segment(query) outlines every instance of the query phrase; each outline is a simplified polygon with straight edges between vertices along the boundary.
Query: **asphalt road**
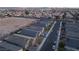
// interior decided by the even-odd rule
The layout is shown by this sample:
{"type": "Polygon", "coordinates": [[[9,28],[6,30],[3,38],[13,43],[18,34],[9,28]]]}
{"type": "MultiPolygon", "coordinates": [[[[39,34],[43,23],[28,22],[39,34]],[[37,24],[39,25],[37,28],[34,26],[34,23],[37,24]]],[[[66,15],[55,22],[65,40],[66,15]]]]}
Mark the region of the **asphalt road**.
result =
{"type": "Polygon", "coordinates": [[[58,33],[58,32],[60,25],[60,21],[57,21],[55,25],[52,30],[52,31],[47,38],[45,42],[41,48],[40,50],[43,51],[53,51],[52,47],[55,40],[56,41],[57,41],[58,33]]]}

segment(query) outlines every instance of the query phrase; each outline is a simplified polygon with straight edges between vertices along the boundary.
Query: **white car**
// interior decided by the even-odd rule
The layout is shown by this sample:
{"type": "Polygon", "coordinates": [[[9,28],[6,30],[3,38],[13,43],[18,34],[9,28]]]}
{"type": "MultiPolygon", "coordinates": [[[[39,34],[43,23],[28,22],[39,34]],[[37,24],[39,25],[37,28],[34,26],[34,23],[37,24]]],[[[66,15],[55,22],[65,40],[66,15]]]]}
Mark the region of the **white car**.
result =
{"type": "Polygon", "coordinates": [[[52,49],[55,49],[56,46],[54,45],[53,44],[52,49]]]}
{"type": "Polygon", "coordinates": [[[55,49],[56,45],[56,41],[54,41],[52,48],[53,49],[55,49]]]}

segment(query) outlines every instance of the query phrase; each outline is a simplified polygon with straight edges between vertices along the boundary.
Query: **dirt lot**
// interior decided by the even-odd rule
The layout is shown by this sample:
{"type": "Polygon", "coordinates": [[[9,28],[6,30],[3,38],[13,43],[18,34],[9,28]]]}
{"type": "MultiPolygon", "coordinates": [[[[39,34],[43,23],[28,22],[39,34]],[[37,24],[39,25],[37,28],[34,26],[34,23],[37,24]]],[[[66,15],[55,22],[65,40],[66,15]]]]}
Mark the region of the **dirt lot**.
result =
{"type": "Polygon", "coordinates": [[[9,18],[0,18],[0,37],[5,35],[8,34],[9,34],[14,31],[25,26],[27,26],[34,22],[35,21],[39,19],[35,19],[23,18],[19,18],[11,17],[9,18]]]}

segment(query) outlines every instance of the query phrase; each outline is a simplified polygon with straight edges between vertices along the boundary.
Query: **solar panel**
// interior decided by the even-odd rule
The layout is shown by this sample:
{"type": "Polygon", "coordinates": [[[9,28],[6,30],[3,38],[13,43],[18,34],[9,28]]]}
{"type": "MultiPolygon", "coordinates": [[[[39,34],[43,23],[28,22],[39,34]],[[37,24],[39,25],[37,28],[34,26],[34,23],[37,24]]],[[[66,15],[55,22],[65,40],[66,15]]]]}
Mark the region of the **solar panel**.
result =
{"type": "Polygon", "coordinates": [[[31,26],[35,26],[46,27],[46,23],[36,22],[38,23],[35,23],[31,26]]]}
{"type": "Polygon", "coordinates": [[[51,20],[45,20],[47,19],[43,20],[42,19],[38,21],[41,22],[47,22],[51,20]]]}
{"type": "Polygon", "coordinates": [[[13,51],[17,51],[21,49],[22,48],[15,45],[5,42],[1,42],[0,45],[2,47],[9,50],[13,51]]]}
{"type": "Polygon", "coordinates": [[[44,20],[49,18],[44,17],[41,17],[39,18],[44,20]]]}
{"type": "Polygon", "coordinates": [[[40,31],[44,28],[42,27],[40,27],[36,26],[38,27],[34,26],[29,26],[31,27],[26,27],[23,29],[28,29],[36,31],[40,31]]]}
{"type": "Polygon", "coordinates": [[[26,29],[24,29],[16,33],[19,34],[31,37],[36,37],[37,32],[32,30],[26,29]]]}
{"type": "Polygon", "coordinates": [[[0,46],[0,51],[11,51],[5,48],[0,46]]]}
{"type": "Polygon", "coordinates": [[[40,20],[37,22],[44,23],[48,24],[50,21],[48,20],[40,20]]]}
{"type": "Polygon", "coordinates": [[[74,48],[78,48],[79,50],[79,40],[71,39],[67,39],[67,41],[66,45],[71,47],[74,48]]]}
{"type": "Polygon", "coordinates": [[[24,48],[26,43],[28,40],[28,39],[21,37],[13,35],[10,36],[4,39],[7,41],[13,44],[24,48]]]}
{"type": "Polygon", "coordinates": [[[79,32],[78,34],[79,31],[78,25],[79,26],[77,23],[70,23],[66,22],[66,36],[67,38],[66,45],[73,48],[79,49],[79,32]]]}
{"type": "Polygon", "coordinates": [[[73,51],[75,50],[65,48],[64,50],[67,51],[73,51]]]}

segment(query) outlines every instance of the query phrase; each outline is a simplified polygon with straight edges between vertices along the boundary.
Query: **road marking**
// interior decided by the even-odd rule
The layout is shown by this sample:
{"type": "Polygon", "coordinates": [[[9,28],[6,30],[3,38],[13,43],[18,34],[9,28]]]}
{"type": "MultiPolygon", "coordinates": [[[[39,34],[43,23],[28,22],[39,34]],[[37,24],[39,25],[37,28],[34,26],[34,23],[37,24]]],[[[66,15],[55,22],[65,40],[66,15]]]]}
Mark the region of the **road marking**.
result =
{"type": "Polygon", "coordinates": [[[59,50],[58,49],[59,42],[61,33],[62,24],[62,20],[60,23],[60,26],[57,39],[55,51],[59,50]]]}
{"type": "Polygon", "coordinates": [[[43,40],[42,42],[37,49],[37,51],[40,51],[41,48],[44,44],[47,38],[51,32],[54,27],[56,23],[56,21],[55,21],[51,28],[44,39],[43,40]]]}

